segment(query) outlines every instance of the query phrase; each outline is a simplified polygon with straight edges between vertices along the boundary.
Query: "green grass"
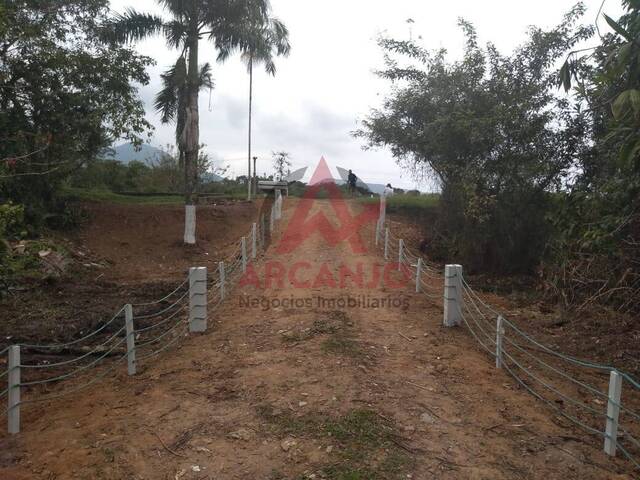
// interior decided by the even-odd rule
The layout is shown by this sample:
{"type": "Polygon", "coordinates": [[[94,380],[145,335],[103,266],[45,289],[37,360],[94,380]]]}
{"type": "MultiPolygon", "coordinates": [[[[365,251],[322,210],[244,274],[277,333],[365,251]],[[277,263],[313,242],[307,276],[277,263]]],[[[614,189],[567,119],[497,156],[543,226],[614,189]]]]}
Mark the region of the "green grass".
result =
{"type": "Polygon", "coordinates": [[[182,196],[177,194],[169,196],[150,196],[122,195],[107,190],[87,189],[67,187],[62,191],[62,195],[69,200],[107,203],[124,204],[177,205],[184,204],[184,200],[182,196]]]}
{"type": "MultiPolygon", "coordinates": [[[[268,405],[258,406],[258,414],[276,435],[293,435],[300,438],[313,437],[330,444],[336,449],[329,463],[321,468],[324,478],[330,480],[386,480],[404,478],[413,465],[414,459],[400,446],[401,440],[393,423],[369,409],[358,409],[352,410],[341,416],[332,417],[319,413],[310,413],[296,417],[287,411],[281,412],[268,405]]],[[[300,480],[307,478],[303,476],[300,480]]]]}
{"type": "Polygon", "coordinates": [[[347,334],[343,332],[342,334],[334,334],[325,340],[323,342],[321,346],[324,352],[331,354],[354,358],[358,359],[363,357],[363,353],[359,343],[355,341],[347,334]]]}
{"type": "MultiPolygon", "coordinates": [[[[390,211],[394,209],[431,209],[438,206],[440,199],[440,194],[431,193],[430,194],[414,195],[399,194],[387,198],[387,211],[390,211]]],[[[367,197],[359,199],[364,203],[378,203],[380,199],[376,197],[372,198],[367,197]]]]}

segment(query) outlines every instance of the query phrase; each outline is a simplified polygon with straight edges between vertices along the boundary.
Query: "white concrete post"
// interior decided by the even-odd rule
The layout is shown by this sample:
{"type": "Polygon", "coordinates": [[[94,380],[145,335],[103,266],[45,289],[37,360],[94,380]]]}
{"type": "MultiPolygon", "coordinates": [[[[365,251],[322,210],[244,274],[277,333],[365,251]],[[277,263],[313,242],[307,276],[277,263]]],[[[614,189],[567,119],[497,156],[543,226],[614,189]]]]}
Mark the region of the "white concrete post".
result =
{"type": "Polygon", "coordinates": [[[376,221],[375,238],[375,243],[376,247],[378,246],[380,241],[381,225],[380,219],[378,219],[377,223],[376,221]]]}
{"type": "Polygon", "coordinates": [[[241,245],[242,265],[242,272],[246,274],[247,266],[247,256],[246,241],[246,237],[242,237],[241,241],[241,245]]]}
{"type": "Polygon", "coordinates": [[[462,321],[463,298],[462,297],[462,265],[446,265],[444,279],[444,327],[451,327],[461,325],[462,321]]]}
{"type": "Polygon", "coordinates": [[[281,220],[282,216],[282,196],[280,190],[276,190],[276,194],[275,211],[276,211],[275,215],[275,219],[277,220],[281,220]]]}
{"type": "Polygon", "coordinates": [[[184,243],[189,244],[196,244],[195,232],[196,233],[196,205],[185,205],[185,224],[184,239],[184,243]]]}
{"type": "Polygon", "coordinates": [[[20,432],[20,383],[21,379],[20,364],[20,346],[15,346],[9,347],[8,354],[8,375],[8,409],[7,413],[8,421],[8,434],[16,434],[20,432]]]}
{"type": "Polygon", "coordinates": [[[272,206],[270,213],[270,231],[273,235],[275,224],[275,208],[276,210],[275,202],[272,206]]]}
{"type": "Polygon", "coordinates": [[[134,326],[132,304],[126,304],[124,308],[125,314],[125,329],[126,335],[127,357],[127,365],[128,375],[135,375],[137,371],[135,345],[135,331],[134,326]]]}
{"type": "Polygon", "coordinates": [[[222,301],[225,297],[225,269],[224,262],[220,260],[218,270],[219,270],[220,292],[221,299],[222,301]]]}
{"type": "Polygon", "coordinates": [[[384,258],[387,259],[388,259],[389,246],[389,230],[387,227],[385,230],[385,235],[384,254],[384,258]]]}
{"type": "Polygon", "coordinates": [[[609,398],[607,406],[607,414],[604,449],[605,453],[611,456],[615,456],[617,447],[617,435],[621,396],[622,376],[616,371],[611,371],[608,396],[609,398]]]}
{"type": "Polygon", "coordinates": [[[504,332],[503,321],[504,321],[503,317],[499,315],[496,322],[496,368],[502,368],[502,364],[503,340],[504,332]]]}
{"type": "Polygon", "coordinates": [[[398,271],[401,271],[402,266],[403,262],[403,257],[404,243],[402,239],[400,239],[398,243],[398,271]]]}
{"type": "Polygon", "coordinates": [[[380,200],[380,210],[379,217],[383,225],[386,220],[386,197],[382,196],[380,200]]]}
{"type": "Polygon", "coordinates": [[[189,271],[189,332],[202,332],[206,331],[207,325],[207,267],[192,267],[189,271]]]}
{"type": "Polygon", "coordinates": [[[252,227],[252,259],[256,260],[257,252],[257,224],[253,222],[252,227]]]}
{"type": "Polygon", "coordinates": [[[421,289],[421,280],[422,262],[422,258],[419,257],[418,260],[416,267],[416,271],[415,288],[416,293],[420,293],[421,289]]]}

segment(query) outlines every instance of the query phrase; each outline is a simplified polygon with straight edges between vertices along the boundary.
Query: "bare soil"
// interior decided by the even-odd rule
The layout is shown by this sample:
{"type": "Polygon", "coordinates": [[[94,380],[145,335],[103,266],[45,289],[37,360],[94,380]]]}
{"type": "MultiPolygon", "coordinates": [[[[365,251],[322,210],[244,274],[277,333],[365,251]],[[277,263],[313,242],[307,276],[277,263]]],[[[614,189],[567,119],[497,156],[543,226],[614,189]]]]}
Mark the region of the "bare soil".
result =
{"type": "MultiPolygon", "coordinates": [[[[572,428],[521,389],[482,352],[465,329],[443,329],[441,303],[406,289],[386,287],[367,288],[347,279],[345,285],[296,288],[288,278],[281,288],[237,287],[216,312],[210,312],[208,332],[191,336],[151,361],[142,364],[137,376],[127,377],[124,365],[113,376],[68,398],[24,405],[21,435],[0,438],[0,478],[7,479],[293,479],[513,479],[631,479],[629,463],[604,456],[600,445],[572,428]],[[398,306],[340,308],[317,297],[336,300],[344,297],[397,299],[398,306]],[[279,299],[280,307],[270,300],[268,308],[245,307],[248,298],[279,299]],[[310,306],[297,307],[295,300],[313,299],[310,306]]],[[[373,251],[355,254],[345,241],[331,248],[320,235],[313,235],[292,253],[278,254],[278,237],[255,268],[260,273],[270,261],[289,266],[304,260],[312,266],[299,274],[313,279],[324,264],[332,272],[361,262],[369,270],[383,262],[373,251]]],[[[145,279],[144,268],[153,279],[161,268],[174,277],[194,259],[182,259],[171,260],[141,243],[122,245],[122,250],[136,249],[156,267],[141,266],[134,272],[118,263],[136,258],[127,252],[112,256],[114,278],[145,279]]],[[[317,201],[315,207],[338,224],[329,201],[317,201]]],[[[281,233],[297,202],[287,201],[281,233]]],[[[62,383],[54,391],[63,391],[86,378],[62,383]]],[[[106,247],[94,243],[93,250],[107,258],[106,247]]]]}
{"type": "Polygon", "coordinates": [[[252,222],[257,219],[260,203],[237,202],[224,205],[199,207],[197,221],[197,246],[185,248],[182,241],[184,220],[184,207],[161,205],[123,205],[90,203],[82,206],[89,220],[85,226],[69,236],[55,236],[53,240],[64,249],[71,261],[65,273],[59,278],[53,277],[43,282],[26,282],[0,300],[0,349],[11,343],[56,343],[65,342],[92,330],[111,317],[126,303],[139,303],[153,301],[172,291],[186,276],[189,268],[193,266],[217,267],[217,261],[236,249],[239,237],[248,233],[252,222]]]}

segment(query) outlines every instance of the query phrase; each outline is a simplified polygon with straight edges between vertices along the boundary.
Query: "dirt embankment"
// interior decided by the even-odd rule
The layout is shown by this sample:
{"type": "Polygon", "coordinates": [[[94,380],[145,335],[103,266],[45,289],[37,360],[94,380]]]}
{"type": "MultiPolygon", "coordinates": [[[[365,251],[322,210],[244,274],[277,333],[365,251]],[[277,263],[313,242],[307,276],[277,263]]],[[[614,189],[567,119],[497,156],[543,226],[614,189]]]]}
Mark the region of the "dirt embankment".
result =
{"type": "Polygon", "coordinates": [[[197,245],[189,248],[183,246],[184,207],[163,205],[139,205],[87,204],[83,206],[89,219],[86,225],[68,236],[54,238],[71,261],[62,277],[20,285],[4,298],[0,298],[0,346],[14,342],[58,343],[66,341],[83,331],[87,332],[108,319],[126,303],[138,303],[156,300],[172,290],[186,275],[190,266],[217,268],[217,262],[231,253],[236,247],[238,239],[249,232],[251,223],[257,218],[259,204],[239,202],[226,205],[198,207],[197,220],[197,245]]]}

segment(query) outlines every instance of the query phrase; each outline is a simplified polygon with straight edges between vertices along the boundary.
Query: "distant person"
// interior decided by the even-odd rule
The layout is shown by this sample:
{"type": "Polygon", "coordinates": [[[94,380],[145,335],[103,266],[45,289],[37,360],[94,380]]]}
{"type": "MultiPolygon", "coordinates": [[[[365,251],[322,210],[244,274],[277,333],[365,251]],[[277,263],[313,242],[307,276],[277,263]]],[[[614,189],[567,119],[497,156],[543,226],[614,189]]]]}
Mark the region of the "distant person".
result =
{"type": "Polygon", "coordinates": [[[383,194],[384,197],[388,197],[393,196],[394,192],[394,190],[390,183],[388,183],[384,189],[383,194]]]}
{"type": "Polygon", "coordinates": [[[348,176],[347,180],[349,193],[353,196],[353,194],[354,196],[356,191],[357,177],[351,170],[348,171],[348,176]]]}

